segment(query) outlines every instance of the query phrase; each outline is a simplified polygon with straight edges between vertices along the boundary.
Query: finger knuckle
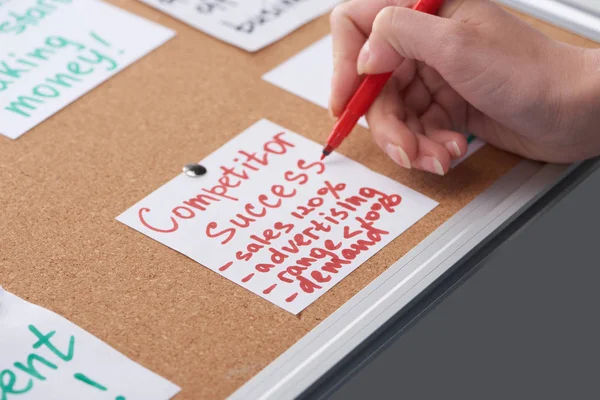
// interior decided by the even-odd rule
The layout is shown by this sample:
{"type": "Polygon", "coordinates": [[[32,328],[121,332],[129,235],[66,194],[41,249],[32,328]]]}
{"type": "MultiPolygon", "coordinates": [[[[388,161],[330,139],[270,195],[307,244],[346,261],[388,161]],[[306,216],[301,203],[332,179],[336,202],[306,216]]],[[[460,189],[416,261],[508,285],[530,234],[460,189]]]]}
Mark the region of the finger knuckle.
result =
{"type": "Polygon", "coordinates": [[[332,11],[330,15],[330,22],[332,25],[337,23],[342,20],[349,17],[351,4],[349,2],[345,2],[335,7],[332,11]]]}
{"type": "Polygon", "coordinates": [[[377,15],[374,21],[373,26],[373,33],[379,33],[383,35],[387,35],[398,18],[397,13],[397,7],[389,6],[382,9],[377,15]]]}

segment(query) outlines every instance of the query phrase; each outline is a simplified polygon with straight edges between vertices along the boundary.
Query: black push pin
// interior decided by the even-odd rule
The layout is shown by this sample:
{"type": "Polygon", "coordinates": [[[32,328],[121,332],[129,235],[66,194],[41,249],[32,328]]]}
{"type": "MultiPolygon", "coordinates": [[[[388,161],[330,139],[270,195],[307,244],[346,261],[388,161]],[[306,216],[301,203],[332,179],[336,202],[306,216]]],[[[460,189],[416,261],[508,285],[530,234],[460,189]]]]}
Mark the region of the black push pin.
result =
{"type": "Polygon", "coordinates": [[[194,164],[188,164],[183,167],[183,171],[187,176],[196,178],[202,176],[207,173],[207,169],[203,166],[197,163],[192,163],[194,164]]]}

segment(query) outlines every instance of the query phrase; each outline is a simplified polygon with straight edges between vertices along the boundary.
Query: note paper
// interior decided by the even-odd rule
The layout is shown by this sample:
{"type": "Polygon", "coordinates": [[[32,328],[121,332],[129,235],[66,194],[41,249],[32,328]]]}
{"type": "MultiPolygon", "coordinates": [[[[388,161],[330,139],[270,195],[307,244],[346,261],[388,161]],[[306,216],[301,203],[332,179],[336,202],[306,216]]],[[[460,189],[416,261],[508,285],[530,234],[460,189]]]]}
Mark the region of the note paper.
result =
{"type": "Polygon", "coordinates": [[[30,303],[0,288],[0,399],[11,400],[37,400],[41,399],[54,400],[168,400],[179,392],[180,388],[121,354],[89,333],[62,317],[48,310],[30,303]]]}
{"type": "Polygon", "coordinates": [[[196,28],[221,40],[239,47],[247,51],[254,52],[276,41],[317,17],[323,15],[343,0],[140,0],[196,28]]]}
{"type": "Polygon", "coordinates": [[[193,259],[208,268],[296,315],[391,241],[432,210],[438,204],[425,196],[369,169],[337,153],[319,162],[322,146],[269,121],[261,120],[200,162],[207,170],[205,176],[194,178],[181,174],[119,216],[118,220],[193,259]]]}
{"type": "Polygon", "coordinates": [[[171,38],[174,32],[110,5],[94,0],[1,0],[0,5],[0,133],[13,139],[18,137],[171,38]]]}
{"type": "MultiPolygon", "coordinates": [[[[333,72],[332,37],[328,35],[264,75],[263,79],[268,82],[326,109],[328,105],[331,89],[331,83],[333,72]]],[[[485,144],[481,139],[475,139],[469,145],[469,149],[465,156],[452,162],[452,167],[457,165],[485,144]]],[[[368,128],[367,120],[363,116],[358,123],[362,126],[368,128]]]]}

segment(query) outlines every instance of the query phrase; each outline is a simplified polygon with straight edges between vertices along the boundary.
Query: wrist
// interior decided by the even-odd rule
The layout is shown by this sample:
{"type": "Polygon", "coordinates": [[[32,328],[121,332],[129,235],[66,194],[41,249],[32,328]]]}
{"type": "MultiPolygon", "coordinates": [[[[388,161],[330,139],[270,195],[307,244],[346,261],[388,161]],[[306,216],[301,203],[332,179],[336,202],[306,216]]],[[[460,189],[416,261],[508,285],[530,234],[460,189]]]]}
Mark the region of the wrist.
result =
{"type": "Polygon", "coordinates": [[[600,124],[600,49],[572,48],[573,52],[566,54],[571,59],[571,69],[568,74],[569,78],[560,83],[562,95],[562,105],[559,118],[562,123],[558,133],[570,138],[569,142],[574,149],[578,149],[583,159],[600,154],[600,135],[598,135],[600,124]]]}
{"type": "Polygon", "coordinates": [[[592,95],[594,100],[599,101],[600,99],[600,49],[587,49],[585,50],[588,60],[589,68],[588,66],[591,82],[591,89],[592,95]]]}
{"type": "Polygon", "coordinates": [[[555,96],[559,104],[556,117],[560,118],[560,128],[564,129],[573,130],[581,119],[587,119],[592,109],[599,110],[595,107],[600,100],[600,52],[595,49],[587,49],[570,46],[561,45],[562,49],[561,55],[562,61],[559,68],[555,70],[555,74],[551,75],[554,82],[548,82],[556,89],[555,96]]]}
{"type": "Polygon", "coordinates": [[[582,49],[582,72],[581,79],[582,85],[581,102],[585,101],[591,104],[600,100],[600,49],[582,49]]]}
{"type": "Polygon", "coordinates": [[[574,105],[573,116],[581,118],[581,125],[577,124],[577,128],[584,131],[597,130],[600,125],[600,50],[596,49],[581,49],[581,67],[578,78],[578,82],[572,88],[574,100],[574,105]]]}

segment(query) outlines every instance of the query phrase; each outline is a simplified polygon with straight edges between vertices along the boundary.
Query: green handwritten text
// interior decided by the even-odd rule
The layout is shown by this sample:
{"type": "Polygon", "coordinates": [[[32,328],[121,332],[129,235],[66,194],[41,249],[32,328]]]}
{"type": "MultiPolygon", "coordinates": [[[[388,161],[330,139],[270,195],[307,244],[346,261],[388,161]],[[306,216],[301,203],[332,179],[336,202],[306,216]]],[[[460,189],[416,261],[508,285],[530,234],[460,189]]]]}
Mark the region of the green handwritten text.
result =
{"type": "MultiPolygon", "coordinates": [[[[48,333],[43,333],[35,326],[32,324],[28,326],[29,331],[34,335],[36,340],[32,345],[32,349],[35,350],[42,348],[48,349],[54,357],[50,360],[34,352],[27,355],[25,362],[17,361],[13,363],[15,370],[9,369],[0,370],[0,400],[10,400],[16,396],[23,395],[33,390],[37,381],[45,381],[50,378],[51,373],[59,369],[59,363],[67,363],[73,360],[75,353],[75,336],[70,336],[68,347],[64,350],[58,347],[52,340],[56,334],[56,330],[48,333]],[[15,371],[27,374],[19,377],[15,371]]],[[[109,391],[106,387],[83,374],[78,372],[73,375],[75,379],[91,387],[104,392],[109,391]]],[[[114,400],[127,400],[124,396],[119,395],[114,400]]],[[[36,396],[42,398],[41,393],[36,396]]]]}
{"type": "MultiPolygon", "coordinates": [[[[55,13],[61,4],[71,4],[73,0],[37,0],[32,1],[33,5],[22,12],[10,11],[6,14],[11,19],[4,21],[0,21],[0,34],[10,34],[19,35],[25,32],[28,28],[37,26],[47,17],[55,13]]],[[[10,0],[0,1],[0,6],[7,4],[10,0]]],[[[22,5],[22,1],[19,1],[20,5],[22,5]]]]}
{"type": "MultiPolygon", "coordinates": [[[[13,364],[16,369],[23,372],[28,375],[25,381],[17,383],[17,376],[13,370],[7,369],[0,371],[0,400],[8,400],[10,395],[19,395],[24,394],[33,389],[35,380],[44,381],[46,378],[45,373],[49,370],[55,370],[59,367],[51,361],[35,353],[30,353],[26,359],[26,363],[18,361],[13,364]],[[43,365],[47,368],[44,370],[40,369],[43,365]]],[[[57,332],[53,331],[44,335],[39,329],[33,325],[29,325],[29,331],[34,334],[37,340],[31,347],[36,350],[42,347],[48,348],[53,354],[61,360],[67,362],[73,359],[75,346],[75,337],[71,336],[69,342],[68,348],[65,353],[59,349],[51,340],[57,332]]]]}
{"type": "MultiPolygon", "coordinates": [[[[65,92],[85,80],[86,76],[94,72],[111,71],[117,69],[119,65],[116,59],[97,47],[91,47],[75,41],[59,36],[51,36],[46,38],[43,45],[28,53],[24,56],[0,61],[0,92],[6,90],[16,83],[23,75],[28,73],[36,67],[28,65],[45,61],[52,57],[59,51],[63,49],[70,49],[76,53],[75,57],[65,65],[64,70],[47,77],[33,86],[28,93],[17,94],[2,107],[6,110],[26,118],[31,117],[32,113],[40,106],[59,97],[65,92]]],[[[111,45],[95,33],[91,32],[90,36],[100,45],[108,47],[111,45]]]]}

